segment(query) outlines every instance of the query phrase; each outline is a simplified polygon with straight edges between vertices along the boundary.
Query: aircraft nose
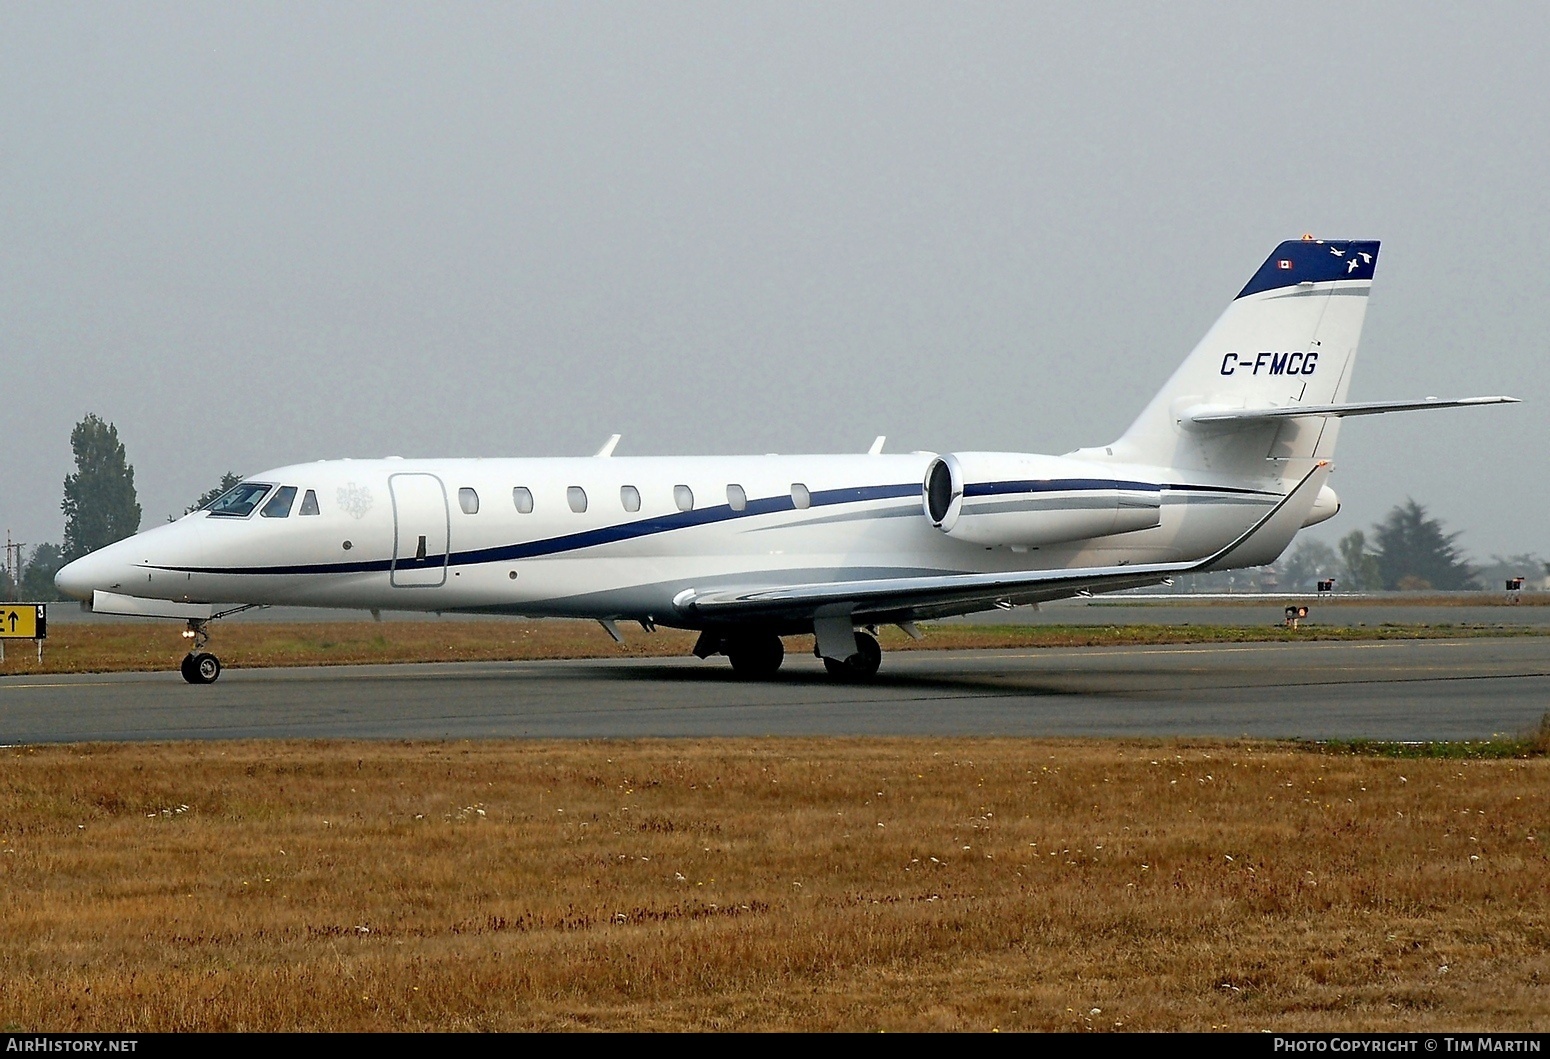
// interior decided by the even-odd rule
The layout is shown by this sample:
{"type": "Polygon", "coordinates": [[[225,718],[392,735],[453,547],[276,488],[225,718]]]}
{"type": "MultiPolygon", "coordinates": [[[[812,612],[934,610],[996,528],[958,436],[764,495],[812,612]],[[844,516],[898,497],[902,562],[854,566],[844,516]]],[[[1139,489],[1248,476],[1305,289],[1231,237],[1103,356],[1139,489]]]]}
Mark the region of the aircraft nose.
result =
{"type": "Polygon", "coordinates": [[[67,564],[56,573],[55,586],[64,595],[87,602],[91,601],[95,590],[111,590],[116,587],[110,580],[121,580],[111,577],[115,563],[104,555],[106,548],[79,558],[67,564]]]}

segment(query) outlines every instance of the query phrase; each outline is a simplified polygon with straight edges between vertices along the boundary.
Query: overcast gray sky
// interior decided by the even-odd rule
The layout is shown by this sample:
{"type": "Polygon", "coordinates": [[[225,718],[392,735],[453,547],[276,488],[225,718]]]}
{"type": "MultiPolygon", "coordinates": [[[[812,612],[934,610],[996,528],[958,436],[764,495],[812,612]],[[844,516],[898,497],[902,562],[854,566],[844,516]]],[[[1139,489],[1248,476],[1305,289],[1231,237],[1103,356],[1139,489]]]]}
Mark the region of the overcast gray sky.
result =
{"type": "Polygon", "coordinates": [[[59,540],[70,427],[89,411],[116,423],[135,469],[147,527],[182,509],[223,473],[338,456],[581,455],[622,431],[620,454],[859,451],[885,432],[891,449],[1064,451],[1118,436],[1279,240],[1305,233],[1384,240],[1351,399],[1514,393],[1524,406],[1348,421],[1337,456],[1342,515],[1316,532],[1328,539],[1369,525],[1411,495],[1444,520],[1473,556],[1550,549],[1545,420],[1550,388],[1550,4],[541,4],[30,4],[0,1],[0,384],[4,413],[0,524],[25,541],[59,540]]]}

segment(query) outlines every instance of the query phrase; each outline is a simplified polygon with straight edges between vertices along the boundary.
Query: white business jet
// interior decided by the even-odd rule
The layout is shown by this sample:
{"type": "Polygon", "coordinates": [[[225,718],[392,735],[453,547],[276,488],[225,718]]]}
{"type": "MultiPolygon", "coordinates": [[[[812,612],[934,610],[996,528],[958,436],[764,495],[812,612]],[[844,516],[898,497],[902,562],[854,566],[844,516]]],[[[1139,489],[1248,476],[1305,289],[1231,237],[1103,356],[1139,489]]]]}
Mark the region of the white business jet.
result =
{"type": "Polygon", "coordinates": [[[996,452],[883,454],[881,437],[866,455],[613,458],[614,437],[594,458],[336,460],[277,468],[242,482],[201,510],[84,556],[59,571],[56,585],[100,613],[185,619],[195,643],[181,670],[190,683],[211,683],[222,667],[204,648],[209,621],[246,607],[276,605],[590,618],[618,639],[621,621],[700,630],[695,655],[726,654],[738,675],[768,678],[784,661],[783,636],[816,633],[816,652],[836,677],[870,678],[881,662],[875,627],[895,623],[914,636],[918,620],[1167,582],[1176,575],[1265,564],[1277,559],[1299,530],[1334,516],[1340,503],[1327,483],[1341,417],[1514,401],[1509,396],[1352,403],[1345,401],[1380,244],[1307,238],[1280,244],[1124,435],[1111,444],[1058,456],[996,452]]]}

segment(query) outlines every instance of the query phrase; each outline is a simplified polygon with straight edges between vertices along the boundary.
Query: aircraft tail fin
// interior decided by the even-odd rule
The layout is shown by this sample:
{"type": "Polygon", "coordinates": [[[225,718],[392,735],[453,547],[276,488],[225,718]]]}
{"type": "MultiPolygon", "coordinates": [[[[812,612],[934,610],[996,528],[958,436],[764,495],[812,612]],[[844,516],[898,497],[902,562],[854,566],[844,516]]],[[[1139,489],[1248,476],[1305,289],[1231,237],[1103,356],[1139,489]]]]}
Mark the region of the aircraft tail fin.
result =
{"type": "Polygon", "coordinates": [[[1280,243],[1124,435],[1110,447],[1114,458],[1128,462],[1223,472],[1257,478],[1300,478],[1308,471],[1308,460],[1328,459],[1333,453],[1340,417],[1328,415],[1229,416],[1230,411],[1338,405],[1346,398],[1379,250],[1378,241],[1330,241],[1305,239],[1280,243]]]}

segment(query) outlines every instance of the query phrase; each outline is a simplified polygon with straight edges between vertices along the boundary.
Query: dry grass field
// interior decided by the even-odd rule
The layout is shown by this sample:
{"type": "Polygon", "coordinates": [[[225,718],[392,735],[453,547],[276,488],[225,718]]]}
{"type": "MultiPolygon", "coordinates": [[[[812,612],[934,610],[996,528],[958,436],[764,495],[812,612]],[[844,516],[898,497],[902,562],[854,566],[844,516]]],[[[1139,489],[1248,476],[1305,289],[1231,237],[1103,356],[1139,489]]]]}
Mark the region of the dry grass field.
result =
{"type": "Polygon", "coordinates": [[[12,1030],[951,1029],[1550,1029],[1550,903],[1546,757],[1415,760],[1263,743],[900,740],[228,744],[0,749],[0,1026],[12,1030]]]}
{"type": "MultiPolygon", "coordinates": [[[[688,656],[696,634],[665,629],[649,634],[632,625],[624,627],[625,645],[618,645],[593,621],[504,621],[428,621],[284,623],[251,621],[219,623],[210,647],[227,667],[294,666],[403,662],[484,661],[631,656],[688,656]]],[[[1532,627],[1443,625],[1307,626],[1295,631],[1271,624],[1234,626],[1141,624],[1102,626],[937,625],[929,628],[925,639],[917,643],[892,626],[881,630],[884,650],[1106,645],[1337,639],[1346,640],[1550,634],[1550,629],[1532,627]]],[[[189,646],[176,622],[128,621],[117,623],[54,623],[39,665],[33,641],[11,641],[0,674],[174,670],[189,646]]],[[[811,652],[811,637],[791,637],[786,645],[791,653],[811,652]]]]}

